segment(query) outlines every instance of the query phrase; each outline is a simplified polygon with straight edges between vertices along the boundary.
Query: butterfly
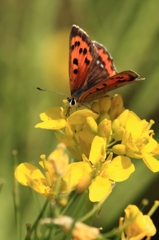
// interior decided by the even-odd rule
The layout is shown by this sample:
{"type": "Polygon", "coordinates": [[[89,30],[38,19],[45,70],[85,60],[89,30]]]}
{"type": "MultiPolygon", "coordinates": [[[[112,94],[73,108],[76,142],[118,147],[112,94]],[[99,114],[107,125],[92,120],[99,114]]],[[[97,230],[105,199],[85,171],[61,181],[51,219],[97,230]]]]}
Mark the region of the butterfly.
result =
{"type": "Polygon", "coordinates": [[[77,103],[86,103],[99,98],[106,96],[108,92],[115,89],[139,80],[143,80],[137,73],[131,70],[128,70],[117,73],[112,57],[104,46],[96,41],[92,41],[84,30],[74,24],[71,29],[69,43],[69,72],[70,84],[71,98],[68,98],[70,105],[75,105],[77,101],[77,103]]]}

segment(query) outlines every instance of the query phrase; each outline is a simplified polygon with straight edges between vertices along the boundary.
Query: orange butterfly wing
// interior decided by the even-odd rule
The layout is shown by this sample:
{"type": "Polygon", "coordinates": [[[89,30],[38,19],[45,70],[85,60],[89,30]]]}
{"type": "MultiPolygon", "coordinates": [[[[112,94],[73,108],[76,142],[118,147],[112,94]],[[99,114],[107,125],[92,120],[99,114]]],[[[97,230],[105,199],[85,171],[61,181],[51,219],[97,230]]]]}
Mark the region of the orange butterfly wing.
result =
{"type": "Polygon", "coordinates": [[[111,57],[107,50],[99,44],[90,40],[89,36],[82,29],[75,25],[73,25],[71,31],[70,36],[69,51],[69,70],[70,84],[71,96],[75,98],[78,101],[81,95],[86,91],[108,77],[114,75],[116,71],[111,57]],[[99,54],[99,52],[103,53],[104,59],[99,54]]]}
{"type": "Polygon", "coordinates": [[[87,34],[81,29],[75,25],[73,25],[71,31],[70,35],[69,52],[69,70],[70,84],[71,96],[78,98],[87,87],[86,84],[86,80],[90,71],[91,71],[91,67],[97,56],[97,52],[87,34]]]}
{"type": "Polygon", "coordinates": [[[89,102],[93,100],[101,98],[106,96],[108,92],[120,87],[124,86],[133,82],[134,81],[145,80],[141,78],[139,78],[139,75],[133,71],[129,70],[128,70],[126,71],[125,71],[118,73],[117,74],[102,81],[96,85],[96,86],[89,89],[84,93],[81,96],[79,100],[79,102],[89,102]]]}
{"type": "Polygon", "coordinates": [[[134,81],[141,80],[144,79],[139,79],[139,75],[133,71],[129,70],[118,73],[117,72],[111,56],[104,46],[100,44],[95,41],[91,41],[87,33],[77,26],[73,24],[70,35],[70,40],[69,47],[70,45],[69,54],[69,71],[70,83],[71,97],[78,102],[87,102],[106,96],[106,93],[110,91],[125,85],[129,84],[134,81]]]}

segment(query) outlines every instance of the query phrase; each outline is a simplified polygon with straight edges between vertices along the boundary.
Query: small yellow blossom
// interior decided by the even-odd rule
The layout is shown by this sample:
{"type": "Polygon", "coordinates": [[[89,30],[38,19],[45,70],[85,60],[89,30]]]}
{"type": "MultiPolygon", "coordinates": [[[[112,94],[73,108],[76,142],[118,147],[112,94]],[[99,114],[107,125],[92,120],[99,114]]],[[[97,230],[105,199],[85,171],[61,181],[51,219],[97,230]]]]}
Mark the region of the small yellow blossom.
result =
{"type": "Polygon", "coordinates": [[[117,132],[121,133],[120,129],[124,129],[121,135],[120,133],[121,139],[121,143],[117,144],[112,147],[112,149],[115,154],[122,155],[122,154],[132,158],[143,159],[144,162],[150,170],[154,172],[158,172],[159,170],[159,161],[153,156],[158,155],[159,155],[159,144],[153,138],[153,130],[150,130],[151,125],[152,127],[153,121],[152,122],[151,120],[149,124],[146,120],[140,120],[138,116],[134,113],[130,111],[126,110],[117,118],[115,122],[115,126],[117,126],[117,121],[118,123],[118,128],[116,127],[117,132]]]}
{"type": "Polygon", "coordinates": [[[113,180],[114,181],[118,182],[126,180],[134,170],[134,166],[131,162],[129,158],[124,156],[122,157],[118,156],[110,161],[106,161],[106,141],[104,138],[96,136],[93,140],[89,156],[89,160],[83,153],[83,162],[78,162],[69,164],[67,168],[66,174],[64,175],[63,180],[69,185],[72,190],[76,188],[83,177],[89,175],[91,179],[89,187],[89,197],[90,201],[95,202],[101,201],[105,197],[111,193],[112,189],[113,180]]]}
{"type": "Polygon", "coordinates": [[[64,153],[64,147],[60,144],[57,149],[51,153],[47,161],[45,159],[45,155],[41,155],[42,162],[41,160],[39,163],[43,169],[45,174],[42,173],[38,168],[31,164],[26,162],[19,165],[17,167],[15,171],[15,176],[18,182],[25,186],[28,186],[33,189],[37,192],[42,195],[46,198],[50,200],[56,199],[57,191],[56,187],[58,183],[59,188],[58,191],[61,192],[66,192],[67,189],[65,184],[61,179],[65,172],[68,162],[68,158],[67,154],[64,153]]]}
{"type": "Polygon", "coordinates": [[[155,235],[156,231],[156,229],[152,221],[148,215],[143,215],[143,213],[134,205],[129,205],[125,210],[125,216],[124,221],[125,223],[129,221],[130,221],[130,223],[125,229],[125,234],[122,235],[122,240],[140,240],[144,238],[145,237],[150,237],[155,235]]]}
{"type": "Polygon", "coordinates": [[[48,109],[45,113],[40,114],[40,117],[43,122],[40,123],[35,126],[36,128],[40,128],[53,130],[57,130],[59,134],[56,133],[56,136],[59,142],[64,143],[68,149],[76,159],[81,160],[82,153],[86,154],[88,156],[90,148],[91,143],[97,131],[92,129],[94,128],[98,129],[94,120],[95,118],[96,120],[98,116],[99,115],[95,113],[88,109],[79,110],[75,112],[74,112],[68,117],[66,117],[66,111],[62,108],[50,108],[52,109],[48,109]]]}
{"type": "Polygon", "coordinates": [[[49,109],[44,113],[40,114],[40,118],[43,121],[35,126],[37,128],[41,128],[45,129],[56,130],[56,136],[59,142],[64,143],[76,160],[82,160],[82,154],[85,154],[88,158],[92,142],[95,136],[100,136],[107,139],[112,140],[111,135],[112,135],[111,122],[114,118],[119,116],[122,111],[124,110],[123,103],[121,96],[116,94],[112,98],[108,96],[104,98],[100,98],[98,101],[93,103],[91,107],[93,111],[86,109],[78,110],[76,112],[74,108],[72,108],[70,116],[67,116],[66,103],[65,104],[65,108],[53,108],[49,109]]]}
{"type": "Polygon", "coordinates": [[[66,126],[66,122],[64,113],[64,109],[60,107],[58,108],[59,107],[56,107],[48,109],[45,113],[41,113],[40,116],[41,121],[42,119],[42,123],[37,124],[35,127],[38,128],[54,130],[58,130],[65,127],[66,126]]]}
{"type": "Polygon", "coordinates": [[[109,139],[111,136],[112,132],[111,125],[111,121],[105,118],[103,121],[102,120],[98,126],[98,135],[107,139],[109,139]]]}

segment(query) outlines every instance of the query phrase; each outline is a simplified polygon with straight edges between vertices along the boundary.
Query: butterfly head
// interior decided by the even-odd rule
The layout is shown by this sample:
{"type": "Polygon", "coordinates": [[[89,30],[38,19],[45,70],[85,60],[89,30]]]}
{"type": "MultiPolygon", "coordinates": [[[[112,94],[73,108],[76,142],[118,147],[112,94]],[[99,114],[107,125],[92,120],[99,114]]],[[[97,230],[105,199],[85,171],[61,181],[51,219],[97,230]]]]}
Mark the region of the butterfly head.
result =
{"type": "Polygon", "coordinates": [[[67,99],[70,106],[74,106],[78,103],[77,102],[74,97],[70,98],[69,96],[67,99]]]}

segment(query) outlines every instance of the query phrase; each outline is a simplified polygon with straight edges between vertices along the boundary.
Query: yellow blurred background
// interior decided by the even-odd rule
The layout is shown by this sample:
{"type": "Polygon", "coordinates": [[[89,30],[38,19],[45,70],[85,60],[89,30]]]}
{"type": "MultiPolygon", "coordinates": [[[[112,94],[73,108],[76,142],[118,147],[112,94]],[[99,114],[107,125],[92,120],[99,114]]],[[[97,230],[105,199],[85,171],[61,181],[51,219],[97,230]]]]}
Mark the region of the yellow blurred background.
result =
{"type": "MultiPolygon", "coordinates": [[[[139,73],[141,77],[146,77],[145,81],[127,86],[115,91],[123,96],[125,107],[131,109],[142,118],[149,120],[154,119],[156,123],[153,127],[156,133],[155,138],[159,141],[159,48],[159,17],[158,12],[159,4],[157,0],[134,1],[114,0],[80,0],[61,0],[57,1],[41,0],[2,0],[0,10],[0,123],[1,127],[0,142],[0,178],[5,182],[1,192],[0,203],[0,239],[17,239],[16,234],[12,196],[13,182],[13,164],[12,149],[18,150],[18,163],[26,161],[37,165],[41,154],[49,154],[58,143],[54,136],[54,132],[33,128],[40,121],[39,114],[52,106],[62,106],[62,96],[47,92],[39,92],[36,87],[62,92],[69,96],[68,54],[69,34],[72,24],[78,25],[86,31],[92,39],[102,43],[112,55],[118,71],[131,69],[139,73]]],[[[127,204],[139,204],[143,198],[149,198],[151,206],[154,200],[159,199],[159,174],[151,173],[141,161],[136,161],[137,167],[135,172],[127,182],[118,183],[112,194],[103,207],[99,216],[94,221],[94,226],[102,226],[105,231],[117,226],[119,216],[123,215],[123,210],[127,204]]],[[[22,215],[21,222],[23,239],[25,232],[25,224],[34,222],[38,212],[34,202],[32,193],[28,188],[20,187],[20,211],[22,215]]],[[[159,229],[159,220],[154,223],[159,229]]],[[[43,198],[40,198],[39,202],[43,203],[43,198]]],[[[153,238],[151,239],[159,239],[159,235],[153,238]]],[[[156,218],[159,217],[159,213],[156,212],[156,218]]]]}

